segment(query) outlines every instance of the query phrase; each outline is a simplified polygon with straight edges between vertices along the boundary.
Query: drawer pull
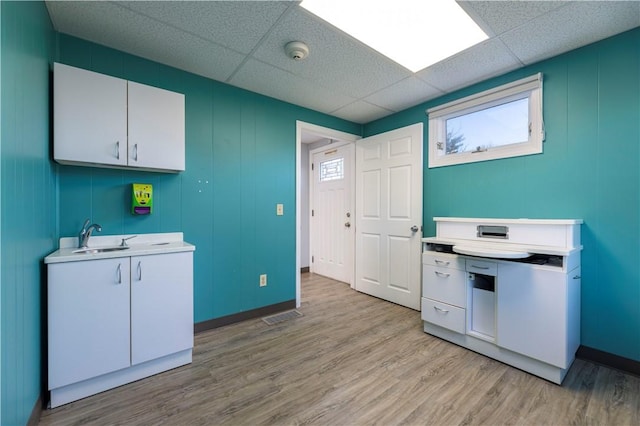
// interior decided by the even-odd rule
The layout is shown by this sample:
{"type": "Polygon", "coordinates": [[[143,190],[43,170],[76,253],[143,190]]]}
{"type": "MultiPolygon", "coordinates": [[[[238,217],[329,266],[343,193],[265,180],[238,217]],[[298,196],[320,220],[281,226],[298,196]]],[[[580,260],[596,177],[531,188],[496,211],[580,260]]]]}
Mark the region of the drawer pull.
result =
{"type": "Polygon", "coordinates": [[[579,275],[577,275],[572,278],[575,280],[581,279],[581,276],[579,275]]]}
{"type": "Polygon", "coordinates": [[[443,314],[449,313],[449,310],[442,309],[436,306],[434,306],[434,309],[438,312],[445,313],[443,314]]]}
{"type": "Polygon", "coordinates": [[[447,278],[451,275],[448,273],[443,273],[438,271],[434,271],[434,272],[438,277],[442,277],[447,278]]]}
{"type": "Polygon", "coordinates": [[[439,265],[443,265],[447,266],[451,263],[449,261],[445,261],[437,259],[435,259],[435,263],[439,265]]]}
{"type": "Polygon", "coordinates": [[[485,266],[469,265],[473,268],[484,270],[487,270],[491,268],[485,266]]]}

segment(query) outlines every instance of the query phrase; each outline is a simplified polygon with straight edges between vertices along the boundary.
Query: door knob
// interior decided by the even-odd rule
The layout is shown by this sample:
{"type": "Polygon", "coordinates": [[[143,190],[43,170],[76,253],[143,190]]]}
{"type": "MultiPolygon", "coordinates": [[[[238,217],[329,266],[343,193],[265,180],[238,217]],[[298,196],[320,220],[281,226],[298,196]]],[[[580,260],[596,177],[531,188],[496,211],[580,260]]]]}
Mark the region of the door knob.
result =
{"type": "Polygon", "coordinates": [[[350,222],[346,222],[344,225],[345,227],[350,228],[351,225],[350,222]]]}
{"type": "Polygon", "coordinates": [[[418,226],[415,225],[413,226],[409,229],[413,232],[418,232],[419,229],[418,226]]]}

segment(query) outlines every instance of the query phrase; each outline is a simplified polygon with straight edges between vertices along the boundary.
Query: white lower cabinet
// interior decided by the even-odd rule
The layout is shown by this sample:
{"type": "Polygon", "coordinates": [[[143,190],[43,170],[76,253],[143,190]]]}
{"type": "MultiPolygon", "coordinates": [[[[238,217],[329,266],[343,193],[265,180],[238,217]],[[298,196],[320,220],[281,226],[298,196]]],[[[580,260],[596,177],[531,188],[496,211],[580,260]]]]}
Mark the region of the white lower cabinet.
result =
{"type": "Polygon", "coordinates": [[[51,392],[51,408],[191,362],[193,340],[193,252],[174,253],[48,264],[48,387],[51,392]]]}
{"type": "Polygon", "coordinates": [[[192,253],[183,253],[131,257],[131,364],[139,364],[172,353],[191,348],[193,344],[193,290],[192,253]]]}
{"type": "Polygon", "coordinates": [[[49,266],[48,316],[49,388],[55,389],[130,366],[130,303],[129,258],[118,258],[79,262],[62,263],[49,266]]]}
{"type": "Polygon", "coordinates": [[[500,313],[497,318],[497,344],[502,347],[564,369],[569,367],[579,344],[579,329],[572,329],[579,321],[579,311],[580,267],[568,274],[561,271],[546,270],[522,264],[505,262],[499,265],[499,290],[497,294],[497,308],[500,313]]]}
{"type": "Polygon", "coordinates": [[[579,254],[573,254],[564,258],[563,265],[549,264],[541,265],[498,259],[485,259],[424,251],[423,258],[422,318],[425,332],[437,336],[560,384],[573,361],[580,342],[580,277],[579,254]]]}

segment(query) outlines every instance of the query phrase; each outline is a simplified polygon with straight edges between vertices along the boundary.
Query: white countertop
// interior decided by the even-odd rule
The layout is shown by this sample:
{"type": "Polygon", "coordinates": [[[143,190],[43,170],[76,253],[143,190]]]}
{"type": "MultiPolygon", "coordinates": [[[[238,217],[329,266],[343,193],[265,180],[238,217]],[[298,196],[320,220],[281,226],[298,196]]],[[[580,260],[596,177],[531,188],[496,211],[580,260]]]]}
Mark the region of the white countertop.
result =
{"type": "Polygon", "coordinates": [[[541,225],[576,225],[584,223],[582,219],[531,219],[527,218],[509,219],[487,218],[472,218],[450,217],[434,217],[433,222],[453,222],[474,223],[476,222],[486,224],[518,224],[541,225]]]}
{"type": "MultiPolygon", "coordinates": [[[[184,241],[182,232],[176,233],[165,233],[139,234],[134,238],[127,240],[128,249],[110,252],[94,253],[74,253],[78,248],[78,237],[69,237],[61,238],[59,244],[59,249],[47,256],[44,260],[45,264],[67,262],[91,260],[170,253],[191,251],[195,251],[195,246],[184,241]]],[[[128,234],[124,235],[108,235],[104,236],[100,235],[92,236],[89,241],[89,248],[107,248],[120,246],[122,239],[132,237],[137,234],[128,234]]]]}

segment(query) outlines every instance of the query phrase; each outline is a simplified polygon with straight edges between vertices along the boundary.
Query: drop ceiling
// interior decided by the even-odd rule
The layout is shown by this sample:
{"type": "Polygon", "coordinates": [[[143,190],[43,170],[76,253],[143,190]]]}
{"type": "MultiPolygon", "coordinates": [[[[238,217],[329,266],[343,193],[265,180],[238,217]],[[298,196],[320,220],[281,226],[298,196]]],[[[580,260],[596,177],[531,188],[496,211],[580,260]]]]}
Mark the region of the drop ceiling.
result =
{"type": "MultiPolygon", "coordinates": [[[[298,1],[49,1],[45,2],[57,31],[294,104],[358,123],[367,123],[464,87],[640,26],[640,1],[462,1],[458,2],[489,36],[488,40],[414,74],[301,8],[298,1]],[[303,41],[310,47],[310,55],[303,61],[294,61],[286,56],[283,45],[292,40],[303,41]]],[[[425,40],[424,48],[428,49],[429,44],[438,40],[425,40]]]]}

